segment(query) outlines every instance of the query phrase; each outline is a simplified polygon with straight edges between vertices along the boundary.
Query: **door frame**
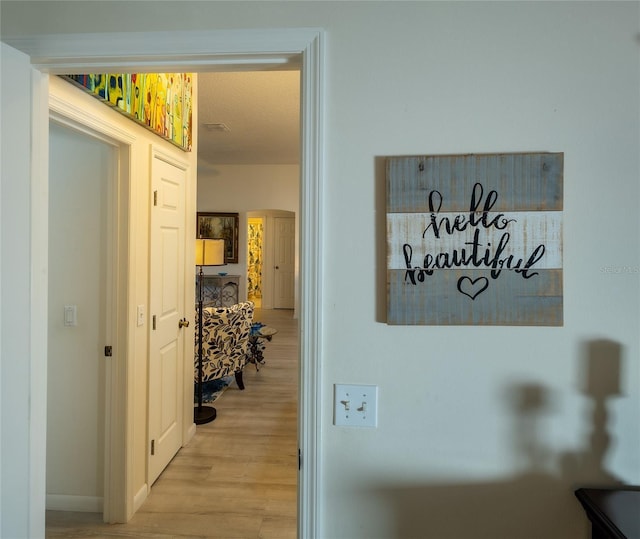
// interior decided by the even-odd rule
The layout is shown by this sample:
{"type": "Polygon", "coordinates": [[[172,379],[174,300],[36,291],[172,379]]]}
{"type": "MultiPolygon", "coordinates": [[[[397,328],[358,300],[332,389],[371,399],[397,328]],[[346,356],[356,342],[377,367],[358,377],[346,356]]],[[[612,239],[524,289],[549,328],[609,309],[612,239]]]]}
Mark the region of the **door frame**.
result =
{"type": "MultiPolygon", "coordinates": [[[[140,70],[169,71],[189,71],[253,69],[301,61],[301,102],[300,295],[299,344],[300,360],[299,407],[299,444],[302,458],[298,484],[298,536],[302,539],[320,537],[321,491],[321,395],[322,287],[322,220],[324,165],[324,31],[316,28],[290,28],[292,29],[195,31],[47,35],[7,40],[7,44],[29,55],[34,69],[32,79],[32,117],[31,186],[45,194],[48,187],[48,171],[37,158],[48,153],[48,78],[46,74],[78,73],[104,70],[112,72],[140,70]]],[[[33,288],[47,291],[46,276],[39,270],[47,264],[40,253],[47,253],[46,223],[38,215],[46,215],[47,197],[32,195],[32,225],[30,237],[32,243],[31,276],[33,288]]],[[[119,428],[116,438],[122,443],[126,441],[131,422],[131,410],[125,398],[123,411],[117,410],[110,424],[119,428]]],[[[39,473],[46,458],[46,447],[35,447],[30,455],[29,468],[32,474],[39,473]]],[[[30,515],[44,497],[43,482],[32,482],[30,488],[30,515]]],[[[46,339],[46,317],[32,314],[30,321],[34,337],[38,335],[46,339]]],[[[29,381],[32,394],[46,393],[46,377],[32,376],[29,381]]],[[[47,372],[47,353],[30,357],[34,368],[47,372]]],[[[133,458],[129,451],[125,451],[123,484],[128,485],[133,458]]],[[[44,437],[45,421],[30,426],[36,437],[44,437]]],[[[42,409],[33,411],[46,415],[46,401],[37,401],[42,409]]],[[[124,385],[126,391],[126,372],[122,372],[124,385]]],[[[126,499],[127,512],[133,500],[126,499]]]]}
{"type": "MultiPolygon", "coordinates": [[[[128,239],[129,232],[130,180],[130,145],[135,139],[127,133],[116,129],[110,124],[84,110],[79,110],[57,96],[49,95],[49,119],[74,131],[96,139],[112,147],[116,153],[116,167],[108,187],[106,251],[107,255],[106,340],[115,352],[114,356],[105,362],[104,394],[105,432],[120,432],[124,426],[119,423],[124,419],[118,411],[124,398],[122,381],[127,376],[122,372],[127,366],[129,356],[127,352],[128,330],[125,317],[116,315],[120,312],[126,312],[128,295],[129,244],[128,239]]],[[[124,467],[124,448],[114,451],[114,446],[105,447],[103,478],[104,482],[103,497],[103,515],[106,522],[115,519],[126,510],[118,493],[125,491],[126,485],[122,483],[122,476],[110,471],[124,467]]]]}

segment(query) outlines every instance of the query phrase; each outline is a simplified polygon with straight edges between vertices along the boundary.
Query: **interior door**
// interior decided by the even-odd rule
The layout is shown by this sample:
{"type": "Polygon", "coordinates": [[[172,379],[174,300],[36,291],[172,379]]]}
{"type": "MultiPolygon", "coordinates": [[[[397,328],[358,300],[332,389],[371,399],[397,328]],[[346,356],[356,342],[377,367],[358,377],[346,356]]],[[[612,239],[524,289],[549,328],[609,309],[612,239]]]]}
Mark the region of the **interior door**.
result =
{"type": "Polygon", "coordinates": [[[275,277],[274,284],[274,308],[286,309],[290,309],[294,308],[294,300],[295,246],[295,219],[288,217],[275,217],[274,222],[275,231],[274,240],[274,273],[275,277]]]}
{"type": "Polygon", "coordinates": [[[149,468],[148,486],[154,482],[182,445],[183,415],[184,332],[181,323],[185,309],[184,285],[185,263],[185,215],[187,167],[168,160],[156,151],[152,163],[152,183],[153,199],[151,211],[150,295],[149,396],[149,468]]]}

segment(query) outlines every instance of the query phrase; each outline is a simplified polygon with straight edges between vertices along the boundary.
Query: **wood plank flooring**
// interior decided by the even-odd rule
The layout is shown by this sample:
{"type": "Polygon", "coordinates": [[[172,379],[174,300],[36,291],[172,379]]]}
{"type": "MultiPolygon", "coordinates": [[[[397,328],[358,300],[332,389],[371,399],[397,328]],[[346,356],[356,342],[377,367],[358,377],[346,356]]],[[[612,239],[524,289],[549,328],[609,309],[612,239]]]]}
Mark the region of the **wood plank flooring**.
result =
{"type": "Polygon", "coordinates": [[[218,415],[214,422],[197,427],[197,433],[187,446],[181,449],[153,486],[148,498],[129,523],[110,525],[103,523],[101,514],[47,511],[46,538],[164,538],[295,539],[297,526],[297,438],[298,338],[297,323],[290,310],[257,310],[254,318],[279,330],[265,350],[265,363],[258,372],[251,363],[244,370],[245,391],[240,391],[234,381],[215,403],[218,415]]]}

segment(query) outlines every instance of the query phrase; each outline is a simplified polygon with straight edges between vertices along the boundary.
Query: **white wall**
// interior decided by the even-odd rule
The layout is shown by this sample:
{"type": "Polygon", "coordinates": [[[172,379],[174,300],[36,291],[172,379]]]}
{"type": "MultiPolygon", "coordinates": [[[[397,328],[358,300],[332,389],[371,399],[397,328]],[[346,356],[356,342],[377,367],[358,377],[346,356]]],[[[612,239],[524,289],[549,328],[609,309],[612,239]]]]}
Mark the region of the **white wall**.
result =
{"type": "Polygon", "coordinates": [[[49,508],[102,511],[104,463],[104,414],[105,360],[102,350],[105,344],[106,314],[107,240],[106,234],[108,189],[114,172],[114,150],[105,143],[53,123],[50,132],[49,217],[49,290],[47,444],[47,491],[49,508]],[[77,326],[66,326],[64,322],[64,305],[75,305],[77,309],[77,326]]]}
{"type": "Polygon", "coordinates": [[[61,17],[60,4],[2,3],[2,33],[52,32],[313,26],[327,29],[326,81],[325,244],[322,425],[321,449],[323,476],[320,522],[322,539],[437,537],[587,537],[587,523],[571,491],[580,484],[640,483],[640,397],[638,281],[640,262],[638,239],[639,116],[638,3],[596,2],[345,2],[339,4],[319,2],[240,2],[127,4],[127,18],[109,3],[75,2],[61,17]],[[390,327],[385,324],[384,156],[393,155],[547,150],[564,152],[564,327],[390,327]],[[590,359],[598,356],[602,338],[619,347],[621,392],[608,400],[610,445],[592,436],[595,389],[583,390],[590,359]],[[379,426],[373,430],[338,428],[331,425],[333,383],[371,383],[379,386],[379,426]]]}
{"type": "MultiPolygon", "coordinates": [[[[283,210],[295,213],[297,225],[299,216],[300,171],[298,165],[219,165],[198,172],[198,185],[197,204],[198,212],[226,212],[239,213],[239,233],[238,264],[229,264],[223,268],[228,274],[241,275],[240,300],[245,300],[247,288],[246,278],[247,272],[247,224],[248,212],[258,213],[262,215],[273,214],[273,210],[283,210]]],[[[270,308],[271,298],[268,293],[263,302],[263,307],[270,308]]],[[[205,268],[204,273],[217,273],[217,268],[205,268]]],[[[268,272],[269,268],[262,268],[268,272]]]]}
{"type": "MultiPolygon", "coordinates": [[[[30,181],[29,152],[32,132],[30,123],[21,121],[30,114],[31,102],[29,93],[20,90],[30,85],[29,57],[2,44],[0,67],[2,68],[1,84],[1,169],[0,212],[1,224],[0,245],[1,331],[0,344],[1,358],[0,381],[1,385],[0,416],[0,503],[0,536],[5,537],[37,537],[44,534],[45,477],[36,473],[45,469],[44,458],[38,463],[42,470],[33,470],[35,477],[31,476],[30,464],[34,444],[45,443],[45,419],[42,414],[45,409],[46,395],[30,395],[30,380],[39,373],[31,373],[30,354],[43,351],[33,349],[32,333],[26,321],[33,319],[35,302],[33,284],[30,279],[30,266],[36,263],[28,241],[31,224],[30,210],[33,205],[30,181]]],[[[46,298],[37,298],[42,309],[46,309],[46,298]]]]}

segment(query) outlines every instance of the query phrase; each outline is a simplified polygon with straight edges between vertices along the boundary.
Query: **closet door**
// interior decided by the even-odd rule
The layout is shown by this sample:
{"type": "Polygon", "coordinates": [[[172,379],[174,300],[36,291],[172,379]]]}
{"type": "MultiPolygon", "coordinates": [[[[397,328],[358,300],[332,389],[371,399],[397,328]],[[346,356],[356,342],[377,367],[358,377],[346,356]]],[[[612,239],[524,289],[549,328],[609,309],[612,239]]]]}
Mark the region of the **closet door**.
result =
{"type": "Polygon", "coordinates": [[[187,167],[171,161],[155,150],[152,162],[152,192],[150,254],[150,294],[149,401],[149,469],[148,486],[154,482],[182,445],[183,420],[184,362],[184,331],[182,321],[185,317],[184,291],[185,263],[186,193],[187,167]]]}

